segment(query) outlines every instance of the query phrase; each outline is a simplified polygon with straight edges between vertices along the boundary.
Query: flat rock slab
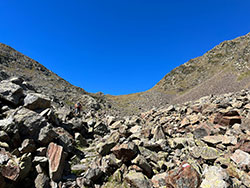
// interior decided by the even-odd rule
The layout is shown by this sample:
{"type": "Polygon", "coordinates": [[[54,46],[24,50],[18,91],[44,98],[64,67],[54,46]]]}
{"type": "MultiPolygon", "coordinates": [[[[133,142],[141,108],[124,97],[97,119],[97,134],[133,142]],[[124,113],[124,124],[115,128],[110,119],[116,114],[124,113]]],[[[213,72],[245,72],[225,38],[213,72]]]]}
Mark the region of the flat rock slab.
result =
{"type": "Polygon", "coordinates": [[[65,159],[65,156],[63,152],[63,147],[56,144],[52,142],[51,142],[48,147],[47,152],[47,157],[49,161],[49,174],[51,179],[56,182],[60,180],[63,172],[65,159]]]}
{"type": "Polygon", "coordinates": [[[42,109],[49,108],[51,105],[50,99],[47,97],[43,95],[35,93],[31,93],[27,95],[24,99],[24,106],[29,109],[31,110],[42,109]]]}
{"type": "Polygon", "coordinates": [[[220,167],[215,166],[211,166],[207,168],[204,173],[205,178],[202,182],[200,187],[203,188],[227,188],[228,186],[226,182],[223,180],[227,180],[229,177],[225,170],[220,167]]]}
{"type": "Polygon", "coordinates": [[[241,167],[245,165],[248,166],[250,166],[250,155],[247,153],[239,149],[237,150],[236,150],[232,156],[231,157],[231,158],[235,163],[241,167]]]}
{"type": "Polygon", "coordinates": [[[226,144],[230,144],[230,143],[234,145],[238,144],[237,143],[237,138],[233,136],[220,135],[216,135],[214,136],[206,136],[202,138],[202,140],[208,143],[215,144],[220,144],[218,143],[226,144]]]}
{"type": "Polygon", "coordinates": [[[220,155],[219,151],[216,149],[212,147],[206,146],[200,146],[198,147],[194,147],[191,149],[191,153],[195,158],[199,158],[200,157],[206,160],[212,160],[217,159],[220,155]]]}

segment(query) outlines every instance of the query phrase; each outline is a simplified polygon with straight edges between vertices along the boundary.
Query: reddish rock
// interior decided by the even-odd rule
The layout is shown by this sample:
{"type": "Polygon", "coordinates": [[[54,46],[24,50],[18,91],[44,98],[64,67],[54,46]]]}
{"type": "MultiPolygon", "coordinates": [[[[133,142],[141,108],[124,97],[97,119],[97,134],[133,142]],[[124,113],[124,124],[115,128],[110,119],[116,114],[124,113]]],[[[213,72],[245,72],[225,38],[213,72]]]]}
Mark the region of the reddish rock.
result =
{"type": "Polygon", "coordinates": [[[159,188],[165,186],[166,186],[166,182],[165,180],[168,175],[165,171],[164,173],[157,174],[152,177],[151,182],[153,183],[153,187],[155,188],[159,188]]]}
{"type": "Polygon", "coordinates": [[[56,144],[52,142],[51,142],[48,147],[47,152],[47,157],[49,161],[49,174],[51,179],[56,182],[60,180],[63,172],[65,159],[65,154],[63,152],[63,147],[56,144]]]}
{"type": "Polygon", "coordinates": [[[231,157],[231,158],[238,166],[243,167],[244,165],[249,166],[250,166],[250,155],[247,153],[243,151],[238,149],[239,150],[236,150],[232,156],[231,157]]]}
{"type": "Polygon", "coordinates": [[[216,124],[222,125],[225,126],[231,126],[235,124],[236,123],[242,124],[241,123],[241,117],[237,111],[230,111],[226,113],[220,113],[216,114],[216,116],[214,118],[213,123],[216,124]]]}
{"type": "Polygon", "coordinates": [[[245,152],[250,153],[250,141],[246,141],[248,142],[243,143],[240,147],[241,150],[245,152]]]}
{"type": "Polygon", "coordinates": [[[116,158],[120,159],[124,162],[127,162],[135,158],[138,152],[138,149],[136,145],[132,142],[128,142],[128,143],[119,144],[114,147],[111,151],[113,152],[116,157],[116,158]]]}
{"type": "Polygon", "coordinates": [[[20,174],[20,170],[19,166],[15,165],[11,163],[6,164],[8,165],[2,167],[1,170],[2,176],[13,181],[16,181],[18,178],[20,174]]]}
{"type": "Polygon", "coordinates": [[[183,162],[179,168],[172,170],[169,172],[167,177],[166,178],[166,183],[168,188],[182,188],[186,187],[191,188],[198,188],[201,182],[201,179],[199,174],[189,163],[185,162],[183,162]]]}

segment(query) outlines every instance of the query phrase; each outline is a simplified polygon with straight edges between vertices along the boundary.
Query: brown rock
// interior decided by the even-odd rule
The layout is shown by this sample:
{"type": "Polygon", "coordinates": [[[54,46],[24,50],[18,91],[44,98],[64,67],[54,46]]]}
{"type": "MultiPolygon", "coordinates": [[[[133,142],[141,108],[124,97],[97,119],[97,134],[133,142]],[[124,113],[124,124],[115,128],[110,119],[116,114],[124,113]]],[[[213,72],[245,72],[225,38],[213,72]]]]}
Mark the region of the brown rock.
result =
{"type": "Polygon", "coordinates": [[[218,113],[214,118],[213,123],[215,124],[219,124],[225,126],[231,126],[235,124],[236,123],[242,124],[241,123],[241,118],[238,112],[236,111],[228,111],[230,112],[222,113],[218,113]]]}
{"type": "Polygon", "coordinates": [[[35,151],[36,149],[35,143],[33,139],[25,139],[22,143],[21,148],[19,148],[20,153],[31,153],[35,151]]]}
{"type": "Polygon", "coordinates": [[[48,147],[47,152],[47,157],[49,161],[49,174],[51,179],[56,182],[60,180],[63,172],[65,159],[65,154],[63,152],[63,147],[56,144],[52,142],[51,142],[48,147]]]}
{"type": "Polygon", "coordinates": [[[241,150],[245,152],[250,153],[250,141],[246,141],[248,142],[243,143],[240,147],[241,150]]]}
{"type": "Polygon", "coordinates": [[[6,184],[4,179],[0,173],[0,188],[5,188],[6,184]]]}
{"type": "Polygon", "coordinates": [[[220,144],[218,143],[227,144],[231,144],[235,145],[237,143],[237,139],[233,136],[219,135],[215,135],[211,136],[206,136],[203,138],[201,139],[204,141],[208,143],[215,144],[220,144]]]}
{"type": "Polygon", "coordinates": [[[20,170],[19,166],[16,165],[10,162],[8,162],[8,164],[2,167],[1,172],[3,177],[4,177],[13,181],[16,181],[18,178],[20,174],[20,170]]]}
{"type": "Polygon", "coordinates": [[[165,180],[168,175],[165,171],[164,173],[157,174],[153,176],[151,180],[153,184],[153,187],[155,188],[159,188],[163,186],[166,186],[166,182],[165,180]]]}
{"type": "Polygon", "coordinates": [[[243,165],[250,166],[250,155],[247,153],[243,151],[238,149],[239,150],[236,150],[234,154],[231,157],[231,158],[235,163],[241,167],[245,166],[243,165]]]}
{"type": "Polygon", "coordinates": [[[140,167],[143,171],[143,172],[147,177],[151,178],[153,173],[152,168],[147,161],[142,155],[138,155],[132,162],[133,163],[140,167]]]}
{"type": "Polygon", "coordinates": [[[167,178],[166,176],[166,181],[167,187],[172,188],[182,188],[186,187],[191,188],[198,188],[201,182],[201,179],[199,174],[189,163],[185,162],[183,162],[179,168],[172,170],[169,172],[167,178]]]}
{"type": "Polygon", "coordinates": [[[120,159],[124,162],[127,162],[135,158],[138,152],[138,148],[133,142],[129,142],[127,143],[119,144],[114,147],[111,151],[115,154],[116,158],[120,159]]]}

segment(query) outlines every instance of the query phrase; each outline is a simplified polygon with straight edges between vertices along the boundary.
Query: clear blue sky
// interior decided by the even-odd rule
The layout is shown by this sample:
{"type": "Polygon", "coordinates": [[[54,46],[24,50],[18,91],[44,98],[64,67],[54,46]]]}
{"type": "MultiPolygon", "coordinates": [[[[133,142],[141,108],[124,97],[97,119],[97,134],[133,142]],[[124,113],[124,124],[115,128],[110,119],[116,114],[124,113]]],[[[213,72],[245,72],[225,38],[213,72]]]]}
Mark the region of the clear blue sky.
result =
{"type": "Polygon", "coordinates": [[[81,87],[90,92],[102,91],[106,94],[125,94],[143,91],[151,88],[171,70],[191,59],[201,55],[223,41],[235,38],[250,32],[250,0],[244,0],[146,0],[18,0],[0,0],[0,42],[9,45],[39,62],[71,83],[81,87]]]}

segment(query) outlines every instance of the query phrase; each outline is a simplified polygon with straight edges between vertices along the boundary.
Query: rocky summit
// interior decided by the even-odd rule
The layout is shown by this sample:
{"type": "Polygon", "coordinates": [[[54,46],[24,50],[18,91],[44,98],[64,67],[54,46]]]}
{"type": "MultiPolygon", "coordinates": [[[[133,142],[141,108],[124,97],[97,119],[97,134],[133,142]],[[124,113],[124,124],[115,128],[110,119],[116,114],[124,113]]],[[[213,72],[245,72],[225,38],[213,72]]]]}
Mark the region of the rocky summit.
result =
{"type": "Polygon", "coordinates": [[[205,55],[182,66],[176,69],[154,88],[143,94],[144,98],[139,94],[134,94],[130,96],[120,96],[116,99],[100,94],[91,94],[68,83],[38,63],[5,45],[0,44],[0,188],[30,187],[41,188],[185,188],[250,188],[250,94],[248,78],[249,60],[247,60],[249,34],[232,41],[226,41],[205,55]],[[219,73],[212,70],[212,66],[205,61],[211,60],[225,74],[238,69],[236,73],[239,77],[231,84],[235,86],[227,90],[208,90],[204,93],[197,94],[190,98],[194,91],[201,91],[201,84],[207,83],[217,77],[219,73]],[[168,84],[170,75],[174,75],[171,85],[180,95],[175,95],[171,103],[165,100],[160,90],[170,88],[168,84]],[[183,79],[196,74],[200,79],[186,84],[181,91],[180,77],[176,76],[181,74],[183,79]],[[80,114],[76,115],[71,107],[78,99],[82,102],[84,107],[80,114]],[[140,106],[142,98],[159,105],[149,110],[140,106]],[[195,60],[197,66],[202,67],[204,76],[198,75],[199,70],[192,66],[195,60]],[[203,69],[206,65],[211,72],[207,75],[207,70],[203,69]],[[141,110],[133,110],[134,105],[141,110]],[[235,67],[230,67],[229,62],[233,63],[235,67]],[[56,81],[62,84],[53,85],[56,81]],[[198,83],[196,89],[191,88],[198,83]],[[223,54],[218,56],[218,50],[223,54]],[[229,58],[230,53],[234,58],[229,58]],[[226,68],[221,69],[224,64],[226,68]]]}

